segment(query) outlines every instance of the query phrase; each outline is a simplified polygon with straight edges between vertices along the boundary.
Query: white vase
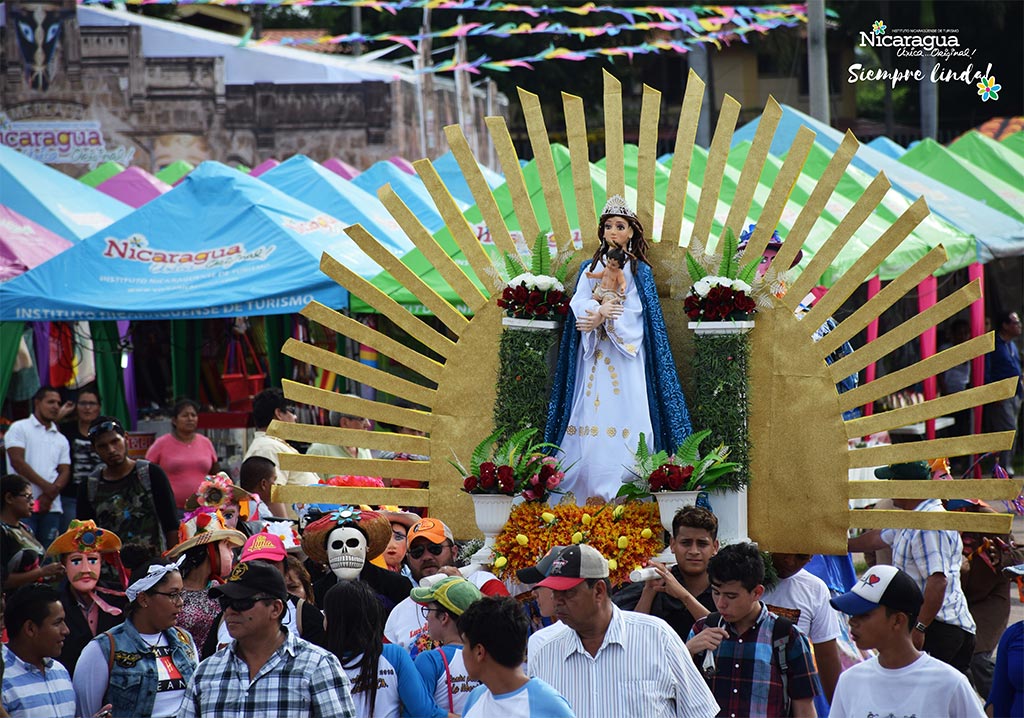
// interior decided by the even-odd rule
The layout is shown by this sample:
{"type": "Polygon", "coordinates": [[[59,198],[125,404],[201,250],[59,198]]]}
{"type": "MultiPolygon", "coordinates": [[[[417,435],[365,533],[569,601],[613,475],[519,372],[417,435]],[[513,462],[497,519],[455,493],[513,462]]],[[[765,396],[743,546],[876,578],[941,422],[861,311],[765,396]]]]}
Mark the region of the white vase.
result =
{"type": "Polygon", "coordinates": [[[728,320],[713,322],[705,321],[689,322],[688,327],[698,335],[724,335],[745,333],[750,331],[754,326],[754,321],[748,320],[728,320]]]}
{"type": "Polygon", "coordinates": [[[472,563],[490,566],[493,562],[493,546],[497,535],[501,532],[508,520],[511,512],[513,497],[508,495],[500,494],[470,494],[474,503],[476,522],[478,527],[484,535],[485,540],[483,546],[469,558],[472,563]]]}
{"type": "Polygon", "coordinates": [[[718,539],[721,545],[732,544],[751,541],[748,534],[747,489],[744,487],[738,490],[730,489],[722,489],[709,492],[708,496],[712,511],[718,520],[718,539]]]}
{"type": "MultiPolygon", "coordinates": [[[[700,491],[660,491],[653,494],[657,501],[662,525],[667,533],[671,536],[673,519],[680,508],[695,505],[700,491]]],[[[676,564],[676,560],[668,545],[664,550],[653,559],[669,565],[676,564]]]]}
{"type": "Polygon", "coordinates": [[[527,319],[503,316],[502,319],[502,325],[508,327],[536,331],[553,330],[557,330],[561,328],[562,322],[558,320],[527,319]]]}

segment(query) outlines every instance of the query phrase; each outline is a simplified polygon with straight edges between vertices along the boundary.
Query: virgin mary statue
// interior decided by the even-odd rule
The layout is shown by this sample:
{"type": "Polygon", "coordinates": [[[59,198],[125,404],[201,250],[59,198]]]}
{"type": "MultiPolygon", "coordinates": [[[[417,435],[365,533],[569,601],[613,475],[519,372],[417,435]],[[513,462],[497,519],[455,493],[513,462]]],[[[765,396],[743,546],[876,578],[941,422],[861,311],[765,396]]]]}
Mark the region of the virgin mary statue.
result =
{"type": "Polygon", "coordinates": [[[591,261],[582,265],[570,307],[576,323],[566,322],[548,412],[544,440],[558,444],[563,449],[562,463],[569,467],[562,488],[573,493],[581,504],[589,497],[613,498],[633,467],[639,434],[643,433],[651,450],[673,452],[691,432],[689,415],[675,367],[650,264],[646,260],[647,243],[639,219],[623,198],[615,195],[605,205],[598,224],[599,247],[591,261]],[[605,254],[614,247],[624,250],[628,259],[622,269],[627,283],[623,301],[600,303],[592,296],[600,280],[585,275],[605,270],[605,254]]]}

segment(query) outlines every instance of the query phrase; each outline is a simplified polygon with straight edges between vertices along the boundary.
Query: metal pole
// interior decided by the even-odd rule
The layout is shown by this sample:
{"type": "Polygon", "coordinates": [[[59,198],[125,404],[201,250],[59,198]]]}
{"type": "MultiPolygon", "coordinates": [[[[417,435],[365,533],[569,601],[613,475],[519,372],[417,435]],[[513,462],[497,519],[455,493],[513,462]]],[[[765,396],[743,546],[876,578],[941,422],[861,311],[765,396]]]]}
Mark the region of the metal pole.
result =
{"type": "MultiPolygon", "coordinates": [[[[362,34],[361,12],[361,8],[357,7],[352,7],[352,29],[353,33],[362,34]]],[[[354,43],[352,49],[352,54],[357,57],[362,54],[362,43],[354,43]]]]}
{"type": "Polygon", "coordinates": [[[688,55],[690,68],[705,82],[705,92],[701,107],[695,142],[703,148],[709,148],[711,139],[711,115],[714,105],[714,94],[707,48],[705,44],[701,43],[695,46],[688,55]]]}
{"type": "Polygon", "coordinates": [[[830,109],[828,79],[828,64],[826,46],[825,17],[824,0],[808,0],[808,63],[810,116],[830,125],[830,109]]]}

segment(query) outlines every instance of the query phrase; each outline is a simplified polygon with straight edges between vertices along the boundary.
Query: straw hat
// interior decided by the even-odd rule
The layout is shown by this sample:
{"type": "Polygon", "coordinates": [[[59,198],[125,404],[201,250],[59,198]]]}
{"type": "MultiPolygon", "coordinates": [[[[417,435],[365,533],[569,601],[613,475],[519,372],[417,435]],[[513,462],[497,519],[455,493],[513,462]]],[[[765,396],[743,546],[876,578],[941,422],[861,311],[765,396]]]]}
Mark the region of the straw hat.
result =
{"type": "Polygon", "coordinates": [[[78,552],[85,553],[95,552],[99,553],[116,552],[121,549],[121,541],[117,535],[108,530],[98,528],[94,521],[90,520],[81,521],[77,520],[72,520],[67,531],[56,538],[46,550],[46,556],[56,556],[78,552]]]}
{"type": "Polygon", "coordinates": [[[241,546],[245,543],[246,537],[242,532],[232,529],[228,529],[219,510],[201,509],[186,515],[179,527],[178,534],[179,543],[164,553],[167,558],[176,558],[193,547],[212,543],[218,541],[226,541],[233,546],[241,546]]]}
{"type": "Polygon", "coordinates": [[[307,556],[319,564],[326,565],[328,561],[326,550],[326,544],[330,532],[339,527],[350,526],[360,530],[366,537],[367,541],[366,561],[370,561],[383,553],[391,539],[392,531],[389,519],[381,513],[363,510],[350,506],[343,506],[307,525],[302,538],[302,547],[307,556]]]}

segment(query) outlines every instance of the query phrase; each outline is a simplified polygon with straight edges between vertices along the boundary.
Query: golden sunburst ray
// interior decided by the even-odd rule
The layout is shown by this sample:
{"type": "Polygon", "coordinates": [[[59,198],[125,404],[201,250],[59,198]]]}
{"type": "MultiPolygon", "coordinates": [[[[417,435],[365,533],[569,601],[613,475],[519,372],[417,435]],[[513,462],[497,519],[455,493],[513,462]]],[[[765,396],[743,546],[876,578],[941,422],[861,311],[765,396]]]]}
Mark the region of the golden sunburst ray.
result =
{"type": "MultiPolygon", "coordinates": [[[[1000,480],[954,481],[850,482],[848,473],[854,468],[1009,448],[1013,434],[1006,432],[850,450],[849,439],[922,421],[1010,396],[1012,379],[909,407],[845,421],[842,412],[874,401],[991,350],[992,334],[970,340],[840,395],[836,382],[880,359],[980,298],[978,283],[970,284],[829,366],[827,358],[945,262],[945,251],[938,246],[825,334],[818,330],[929,213],[923,198],[912,204],[802,317],[797,308],[891,188],[885,175],[879,174],[801,271],[789,269],[860,145],[848,132],[789,230],[773,265],[758,283],[762,296],[780,295],[759,308],[751,338],[749,533],[765,550],[845,554],[849,527],[940,528],[1002,532],[1009,530],[1009,515],[870,511],[849,511],[849,497],[934,497],[1013,498],[1020,482],[1000,480]]],[[[282,456],[283,468],[429,481],[426,489],[380,489],[277,487],[274,500],[344,502],[427,506],[461,537],[476,534],[470,502],[448,460],[454,454],[464,458],[492,431],[500,319],[494,296],[498,273],[428,160],[413,163],[470,267],[459,267],[388,186],[378,193],[388,211],[473,314],[465,318],[357,225],[347,230],[358,245],[432,311],[445,329],[434,328],[325,254],[321,269],[411,338],[403,342],[314,301],[302,314],[349,339],[368,346],[417,376],[410,379],[289,340],[284,353],[385,393],[427,407],[422,412],[285,381],[285,395],[293,400],[426,432],[424,437],[273,422],[270,432],[283,438],[396,450],[430,457],[425,461],[390,461],[282,456]]],[[[758,223],[743,257],[759,257],[777,226],[814,142],[814,132],[799,129],[757,218],[749,216],[757,183],[782,113],[770,97],[741,174],[732,206],[722,211],[719,195],[740,105],[727,95],[723,101],[699,192],[690,236],[683,236],[691,160],[705,85],[691,70],[679,115],[660,240],[649,249],[673,351],[684,379],[691,338],[683,308],[686,245],[712,267],[722,242],[710,234],[715,223],[737,234],[747,220],[758,223]]],[[[535,94],[519,91],[555,240],[563,251],[574,227],[581,232],[587,257],[596,245],[597,209],[589,169],[589,148],[583,98],[562,93],[577,217],[569,218],[553,163],[545,121],[535,94]]],[[[487,117],[486,124],[507,184],[516,220],[527,243],[541,231],[510,134],[502,117],[487,117]]],[[[498,249],[517,252],[511,233],[459,127],[451,126],[445,133],[498,249]]],[[[637,212],[653,228],[653,158],[660,122],[660,93],[645,86],[640,117],[637,212]]],[[[607,195],[625,193],[622,98],[619,80],[604,72],[604,101],[607,195]]]]}

